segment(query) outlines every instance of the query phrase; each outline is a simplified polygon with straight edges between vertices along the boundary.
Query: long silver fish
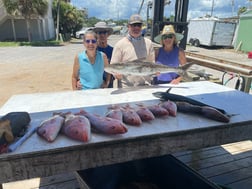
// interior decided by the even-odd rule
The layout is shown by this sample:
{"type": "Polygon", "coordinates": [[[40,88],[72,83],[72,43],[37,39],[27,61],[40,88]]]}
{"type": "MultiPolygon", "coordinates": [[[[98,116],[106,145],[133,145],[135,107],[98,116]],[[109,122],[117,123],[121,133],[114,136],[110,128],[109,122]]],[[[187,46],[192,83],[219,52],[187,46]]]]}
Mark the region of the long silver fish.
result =
{"type": "Polygon", "coordinates": [[[133,75],[140,76],[154,76],[158,73],[165,73],[174,72],[182,76],[186,76],[187,74],[187,70],[194,64],[192,63],[188,63],[182,66],[180,66],[177,68],[170,67],[162,64],[158,64],[147,62],[134,62],[136,61],[132,62],[118,63],[110,64],[105,67],[105,71],[111,74],[133,75]]]}

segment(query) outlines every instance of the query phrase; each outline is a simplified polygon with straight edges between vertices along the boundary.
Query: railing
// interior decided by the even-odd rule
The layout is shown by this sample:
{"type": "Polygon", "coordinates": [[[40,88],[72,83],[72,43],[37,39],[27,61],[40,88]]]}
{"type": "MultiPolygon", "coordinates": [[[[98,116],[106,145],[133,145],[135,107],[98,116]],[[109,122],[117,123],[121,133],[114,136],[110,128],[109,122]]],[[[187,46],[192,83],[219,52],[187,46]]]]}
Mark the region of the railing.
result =
{"type": "Polygon", "coordinates": [[[243,87],[242,91],[249,93],[250,91],[252,80],[252,66],[245,65],[238,62],[230,61],[225,60],[209,56],[199,54],[188,52],[186,52],[186,56],[188,61],[196,64],[214,69],[225,73],[226,71],[227,73],[229,72],[237,74],[238,76],[242,76],[244,81],[243,82],[244,87],[243,87]]]}

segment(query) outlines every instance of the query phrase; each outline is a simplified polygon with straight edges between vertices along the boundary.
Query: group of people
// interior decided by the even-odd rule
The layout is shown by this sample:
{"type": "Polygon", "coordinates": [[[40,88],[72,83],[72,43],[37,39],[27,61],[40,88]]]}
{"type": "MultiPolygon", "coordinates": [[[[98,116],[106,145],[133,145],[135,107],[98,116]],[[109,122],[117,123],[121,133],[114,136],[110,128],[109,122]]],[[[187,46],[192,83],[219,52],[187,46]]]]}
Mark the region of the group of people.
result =
{"type": "Polygon", "coordinates": [[[115,79],[117,79],[119,88],[148,85],[153,84],[162,84],[166,83],[177,84],[183,79],[178,74],[174,73],[157,74],[157,76],[153,78],[148,76],[144,77],[124,75],[116,74],[112,75],[104,71],[104,67],[109,64],[133,61],[141,61],[162,64],[172,67],[177,67],[186,63],[186,57],[183,49],[179,48],[177,44],[183,37],[183,34],[176,33],[172,25],[168,25],[164,26],[162,33],[155,37],[154,40],[163,46],[154,51],[152,41],[142,36],[142,29],[143,21],[140,15],[135,14],[130,17],[128,24],[128,34],[116,43],[114,47],[111,47],[108,43],[108,36],[113,33],[113,29],[107,26],[106,22],[98,22],[92,31],[86,32],[83,38],[83,43],[85,47],[84,51],[76,55],[74,61],[72,79],[72,86],[73,90],[105,88],[112,88],[115,79]]]}

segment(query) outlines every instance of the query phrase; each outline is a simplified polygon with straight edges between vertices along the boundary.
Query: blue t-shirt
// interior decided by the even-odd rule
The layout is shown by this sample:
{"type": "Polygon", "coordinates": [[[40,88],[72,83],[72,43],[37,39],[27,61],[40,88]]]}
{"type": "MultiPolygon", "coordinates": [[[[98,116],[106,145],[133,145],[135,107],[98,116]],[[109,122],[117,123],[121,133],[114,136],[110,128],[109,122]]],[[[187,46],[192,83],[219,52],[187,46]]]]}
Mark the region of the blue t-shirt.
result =
{"type": "MultiPolygon", "coordinates": [[[[107,56],[109,62],[109,64],[112,56],[113,47],[109,46],[111,45],[106,45],[108,46],[104,48],[103,47],[99,47],[98,45],[97,50],[98,50],[105,53],[107,56]]],[[[108,86],[108,88],[113,88],[113,80],[114,80],[113,76],[111,76],[111,80],[108,86]]],[[[103,76],[103,80],[106,81],[106,73],[104,72],[103,76]]]]}
{"type": "MultiPolygon", "coordinates": [[[[176,46],[175,45],[173,50],[169,52],[165,51],[163,47],[162,46],[159,50],[158,56],[155,63],[160,64],[166,65],[172,67],[179,67],[180,62],[179,61],[179,47],[176,46]]],[[[164,73],[157,76],[157,80],[163,82],[161,83],[165,82],[169,83],[170,82],[174,79],[175,79],[180,76],[176,73],[164,73]]]]}
{"type": "Polygon", "coordinates": [[[112,56],[113,46],[112,48],[109,44],[107,47],[103,48],[104,47],[99,47],[98,45],[97,50],[105,53],[106,54],[109,61],[110,62],[112,56]]]}
{"type": "Polygon", "coordinates": [[[80,67],[79,72],[79,76],[82,87],[82,89],[93,89],[100,88],[103,83],[103,79],[104,65],[103,53],[99,51],[97,51],[95,62],[94,64],[91,64],[86,54],[86,50],[78,55],[78,58],[80,67]]]}

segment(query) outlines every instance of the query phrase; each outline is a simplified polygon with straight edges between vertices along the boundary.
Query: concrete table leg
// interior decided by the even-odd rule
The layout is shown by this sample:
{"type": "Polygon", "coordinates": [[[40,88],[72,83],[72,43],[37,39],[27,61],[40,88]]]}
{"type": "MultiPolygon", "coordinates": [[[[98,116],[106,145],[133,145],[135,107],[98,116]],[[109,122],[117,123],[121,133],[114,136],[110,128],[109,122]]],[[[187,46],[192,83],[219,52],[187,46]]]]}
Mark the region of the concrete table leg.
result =
{"type": "Polygon", "coordinates": [[[244,92],[249,93],[250,91],[252,79],[251,77],[244,77],[245,79],[244,83],[245,81],[245,85],[244,92]]]}

